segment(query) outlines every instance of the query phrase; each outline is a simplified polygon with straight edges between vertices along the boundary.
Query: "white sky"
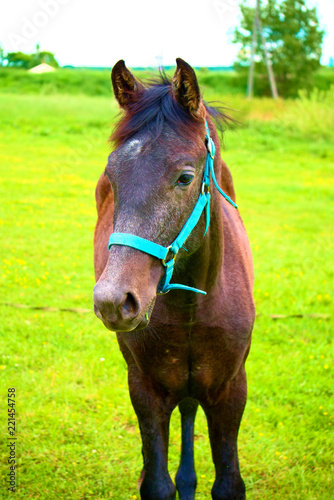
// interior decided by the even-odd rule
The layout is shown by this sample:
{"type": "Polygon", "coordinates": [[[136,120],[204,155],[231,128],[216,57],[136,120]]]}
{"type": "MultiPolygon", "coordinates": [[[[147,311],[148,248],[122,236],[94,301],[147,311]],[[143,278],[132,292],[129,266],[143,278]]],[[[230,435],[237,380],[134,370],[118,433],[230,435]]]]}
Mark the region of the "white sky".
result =
{"type": "MultiPolygon", "coordinates": [[[[174,65],[176,57],[181,57],[194,66],[228,66],[234,62],[238,47],[231,43],[233,30],[239,23],[239,0],[62,0],[6,0],[1,7],[0,30],[0,43],[6,52],[14,51],[33,52],[37,43],[40,43],[41,49],[53,52],[61,65],[90,66],[101,66],[110,67],[120,59],[125,59],[127,66],[156,66],[160,56],[164,65],[174,65]]],[[[323,64],[328,64],[329,58],[334,56],[334,0],[309,0],[307,6],[316,5],[321,24],[327,33],[323,45],[323,64]]]]}

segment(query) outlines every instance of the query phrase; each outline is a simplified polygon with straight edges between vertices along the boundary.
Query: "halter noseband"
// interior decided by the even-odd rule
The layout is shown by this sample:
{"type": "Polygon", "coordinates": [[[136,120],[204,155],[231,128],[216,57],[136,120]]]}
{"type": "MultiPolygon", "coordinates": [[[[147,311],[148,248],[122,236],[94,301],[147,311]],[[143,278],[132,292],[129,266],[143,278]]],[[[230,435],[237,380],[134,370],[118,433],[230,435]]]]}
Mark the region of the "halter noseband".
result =
{"type": "Polygon", "coordinates": [[[164,294],[173,289],[181,289],[206,295],[206,292],[186,285],[170,283],[174,268],[175,257],[198,222],[205,208],[206,222],[205,235],[208,229],[210,222],[210,173],[215,186],[220,194],[232,205],[236,208],[239,208],[228,195],[222,191],[217,182],[214,171],[214,164],[215,146],[210,134],[207,122],[205,119],[207,154],[200,196],[191,214],[179,234],[170,246],[166,247],[135,235],[124,233],[112,233],[109,239],[108,250],[113,245],[119,245],[128,246],[153,256],[161,260],[165,270],[164,276],[160,282],[158,287],[157,294],[164,294]],[[169,253],[174,254],[167,262],[166,260],[169,253]]]}

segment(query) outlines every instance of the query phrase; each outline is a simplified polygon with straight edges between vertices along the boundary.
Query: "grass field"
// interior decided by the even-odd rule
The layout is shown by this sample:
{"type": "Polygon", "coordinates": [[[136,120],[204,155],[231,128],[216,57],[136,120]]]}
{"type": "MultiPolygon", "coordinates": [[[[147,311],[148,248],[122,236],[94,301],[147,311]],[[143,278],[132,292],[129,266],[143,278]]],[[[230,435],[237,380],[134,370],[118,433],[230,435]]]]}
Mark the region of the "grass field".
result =
{"type": "MultiPolygon", "coordinates": [[[[77,95],[78,93],[90,96],[105,96],[109,97],[111,88],[110,73],[109,69],[97,70],[81,68],[80,69],[60,68],[53,73],[32,74],[23,69],[0,67],[0,92],[19,93],[30,93],[48,95],[59,93],[77,95]]],[[[245,94],[247,85],[247,72],[239,73],[235,71],[217,71],[201,68],[197,72],[201,88],[208,92],[218,91],[220,95],[229,94],[245,94]]],[[[334,83],[334,68],[322,67],[314,75],[314,86],[322,90],[328,90],[334,83]]],[[[262,75],[255,74],[254,93],[259,94],[267,89],[262,75]]],[[[155,70],[136,70],[135,72],[138,78],[151,77],[155,70]]],[[[170,75],[174,70],[167,70],[170,75]]]]}
{"type": "MultiPolygon", "coordinates": [[[[18,465],[16,499],[76,500],[113,498],[119,500],[140,499],[136,484],[141,468],[141,447],[137,423],[128,397],[126,368],[113,334],[107,331],[92,313],[26,309],[9,306],[15,304],[37,307],[92,309],[93,268],[92,261],[92,243],[95,220],[94,189],[109,152],[107,141],[117,109],[111,98],[57,95],[26,96],[0,93],[1,256],[0,267],[0,354],[1,405],[0,424],[1,443],[7,442],[7,388],[16,387],[17,448],[16,453],[18,465]]],[[[315,92],[310,100],[302,97],[294,102],[255,100],[250,103],[237,96],[226,97],[245,125],[226,134],[224,157],[233,172],[240,210],[246,224],[253,249],[256,275],[255,294],[258,314],[251,353],[247,364],[249,395],[239,439],[241,470],[247,486],[249,500],[329,500],[333,498],[333,428],[334,424],[333,391],[333,246],[333,209],[334,119],[332,94],[315,92]],[[271,319],[275,314],[304,316],[299,318],[271,319]]],[[[198,476],[197,500],[209,500],[214,476],[204,416],[200,411],[196,426],[196,465],[198,476]]],[[[175,476],[180,452],[179,418],[176,411],[172,420],[170,446],[170,472],[175,476]]],[[[0,498],[10,498],[5,482],[9,470],[7,448],[2,444],[0,498]]],[[[213,93],[205,96],[208,100],[222,96],[213,93]]]]}

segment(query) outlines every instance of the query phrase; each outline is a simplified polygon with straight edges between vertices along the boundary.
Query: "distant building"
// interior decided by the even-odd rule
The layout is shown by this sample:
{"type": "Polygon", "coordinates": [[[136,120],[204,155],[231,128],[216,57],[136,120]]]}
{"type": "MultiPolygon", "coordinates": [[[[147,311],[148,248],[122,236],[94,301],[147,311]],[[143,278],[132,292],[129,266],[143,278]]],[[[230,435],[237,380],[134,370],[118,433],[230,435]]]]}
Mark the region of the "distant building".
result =
{"type": "Polygon", "coordinates": [[[51,72],[55,71],[55,68],[45,63],[42,63],[28,70],[31,73],[39,74],[42,73],[51,72]]]}

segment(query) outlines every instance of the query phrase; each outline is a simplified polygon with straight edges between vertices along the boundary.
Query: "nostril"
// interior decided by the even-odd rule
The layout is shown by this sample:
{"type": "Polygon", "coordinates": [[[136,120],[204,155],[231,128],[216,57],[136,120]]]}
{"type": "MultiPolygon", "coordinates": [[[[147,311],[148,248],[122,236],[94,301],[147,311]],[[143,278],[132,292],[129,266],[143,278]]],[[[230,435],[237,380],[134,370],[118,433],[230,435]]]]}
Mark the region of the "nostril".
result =
{"type": "Polygon", "coordinates": [[[134,318],[138,315],[139,309],[139,304],[133,294],[129,293],[127,293],[124,301],[121,307],[122,311],[122,314],[124,318],[134,318]]]}
{"type": "Polygon", "coordinates": [[[101,314],[96,304],[94,302],[94,312],[97,317],[101,318],[101,314]]]}
{"type": "Polygon", "coordinates": [[[113,289],[106,286],[101,286],[95,285],[93,296],[94,304],[94,309],[96,316],[102,320],[105,320],[112,324],[116,324],[120,321],[126,321],[128,322],[136,319],[140,312],[140,303],[135,293],[123,291],[121,288],[115,288],[113,289]]]}

